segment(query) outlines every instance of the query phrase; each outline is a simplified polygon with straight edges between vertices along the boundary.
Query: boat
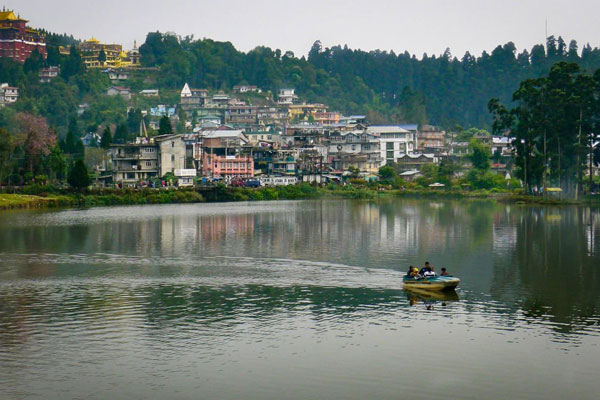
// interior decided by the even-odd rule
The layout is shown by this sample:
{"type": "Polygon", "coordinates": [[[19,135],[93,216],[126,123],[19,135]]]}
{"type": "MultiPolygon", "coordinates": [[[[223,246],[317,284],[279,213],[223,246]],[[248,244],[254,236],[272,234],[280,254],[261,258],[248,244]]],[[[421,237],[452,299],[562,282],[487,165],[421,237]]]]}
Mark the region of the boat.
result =
{"type": "Polygon", "coordinates": [[[420,278],[416,278],[404,276],[403,279],[403,284],[405,289],[409,289],[413,288],[418,289],[435,291],[448,290],[452,290],[456,288],[460,282],[459,278],[449,275],[445,276],[425,277],[420,278]]]}
{"type": "Polygon", "coordinates": [[[408,298],[412,300],[417,299],[424,302],[434,302],[438,301],[447,302],[451,302],[460,301],[459,297],[456,291],[452,289],[440,291],[436,291],[417,288],[406,288],[405,286],[404,290],[407,294],[408,298]]]}

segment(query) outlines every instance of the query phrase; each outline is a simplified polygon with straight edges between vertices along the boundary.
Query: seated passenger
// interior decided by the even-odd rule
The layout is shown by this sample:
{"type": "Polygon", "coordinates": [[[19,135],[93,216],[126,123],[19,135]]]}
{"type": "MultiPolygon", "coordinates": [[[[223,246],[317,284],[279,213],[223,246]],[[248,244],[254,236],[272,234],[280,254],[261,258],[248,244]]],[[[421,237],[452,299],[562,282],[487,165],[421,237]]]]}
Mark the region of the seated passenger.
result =
{"type": "Polygon", "coordinates": [[[441,274],[439,275],[444,276],[445,276],[449,275],[446,269],[447,268],[441,268],[441,274]]]}
{"type": "Polygon", "coordinates": [[[415,267],[411,265],[407,273],[407,277],[415,278],[418,274],[418,269],[415,267]]]}
{"type": "Polygon", "coordinates": [[[436,275],[436,273],[432,270],[431,266],[427,265],[425,268],[425,272],[423,274],[424,277],[435,277],[436,275]]]}
{"type": "Polygon", "coordinates": [[[420,270],[419,274],[424,276],[424,275],[428,268],[431,268],[430,263],[427,261],[426,260],[424,267],[420,270]]]}

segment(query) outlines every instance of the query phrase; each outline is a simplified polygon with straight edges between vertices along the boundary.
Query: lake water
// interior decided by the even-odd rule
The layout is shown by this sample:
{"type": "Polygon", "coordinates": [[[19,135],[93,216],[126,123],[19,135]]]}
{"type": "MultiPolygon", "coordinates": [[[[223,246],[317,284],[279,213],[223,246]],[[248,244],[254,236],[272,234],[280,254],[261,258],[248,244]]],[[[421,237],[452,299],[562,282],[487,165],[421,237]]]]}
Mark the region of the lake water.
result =
{"type": "Polygon", "coordinates": [[[117,207],[82,210],[8,212],[0,213],[0,399],[431,399],[598,399],[600,391],[597,368],[600,362],[600,211],[584,207],[537,207],[501,204],[485,201],[443,201],[398,199],[377,202],[332,200],[117,207]],[[427,260],[463,279],[456,293],[442,298],[412,295],[402,290],[401,277],[409,264],[421,265],[427,260]]]}

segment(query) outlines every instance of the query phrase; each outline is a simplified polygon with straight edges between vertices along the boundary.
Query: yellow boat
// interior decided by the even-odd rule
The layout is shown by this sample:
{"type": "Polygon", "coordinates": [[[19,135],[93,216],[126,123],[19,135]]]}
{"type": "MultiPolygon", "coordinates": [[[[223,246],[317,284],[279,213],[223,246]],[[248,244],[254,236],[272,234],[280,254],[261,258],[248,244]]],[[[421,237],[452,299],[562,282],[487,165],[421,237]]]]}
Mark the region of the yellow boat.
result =
{"type": "Polygon", "coordinates": [[[431,277],[415,278],[404,276],[403,280],[403,284],[405,289],[409,289],[413,288],[418,289],[434,291],[451,290],[455,289],[458,285],[460,283],[460,279],[452,276],[439,276],[431,277]]]}

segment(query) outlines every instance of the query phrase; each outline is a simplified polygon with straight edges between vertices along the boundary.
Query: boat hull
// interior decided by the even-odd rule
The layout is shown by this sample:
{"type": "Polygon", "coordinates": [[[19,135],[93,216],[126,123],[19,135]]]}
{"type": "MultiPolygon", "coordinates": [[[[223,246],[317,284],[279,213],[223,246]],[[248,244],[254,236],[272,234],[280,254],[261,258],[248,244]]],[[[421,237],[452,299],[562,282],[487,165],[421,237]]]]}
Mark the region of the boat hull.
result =
{"type": "Polygon", "coordinates": [[[420,279],[406,278],[406,276],[403,280],[403,284],[405,289],[412,289],[410,288],[425,290],[435,291],[439,291],[452,290],[456,288],[460,282],[460,279],[455,277],[446,277],[424,278],[420,279]]]}

